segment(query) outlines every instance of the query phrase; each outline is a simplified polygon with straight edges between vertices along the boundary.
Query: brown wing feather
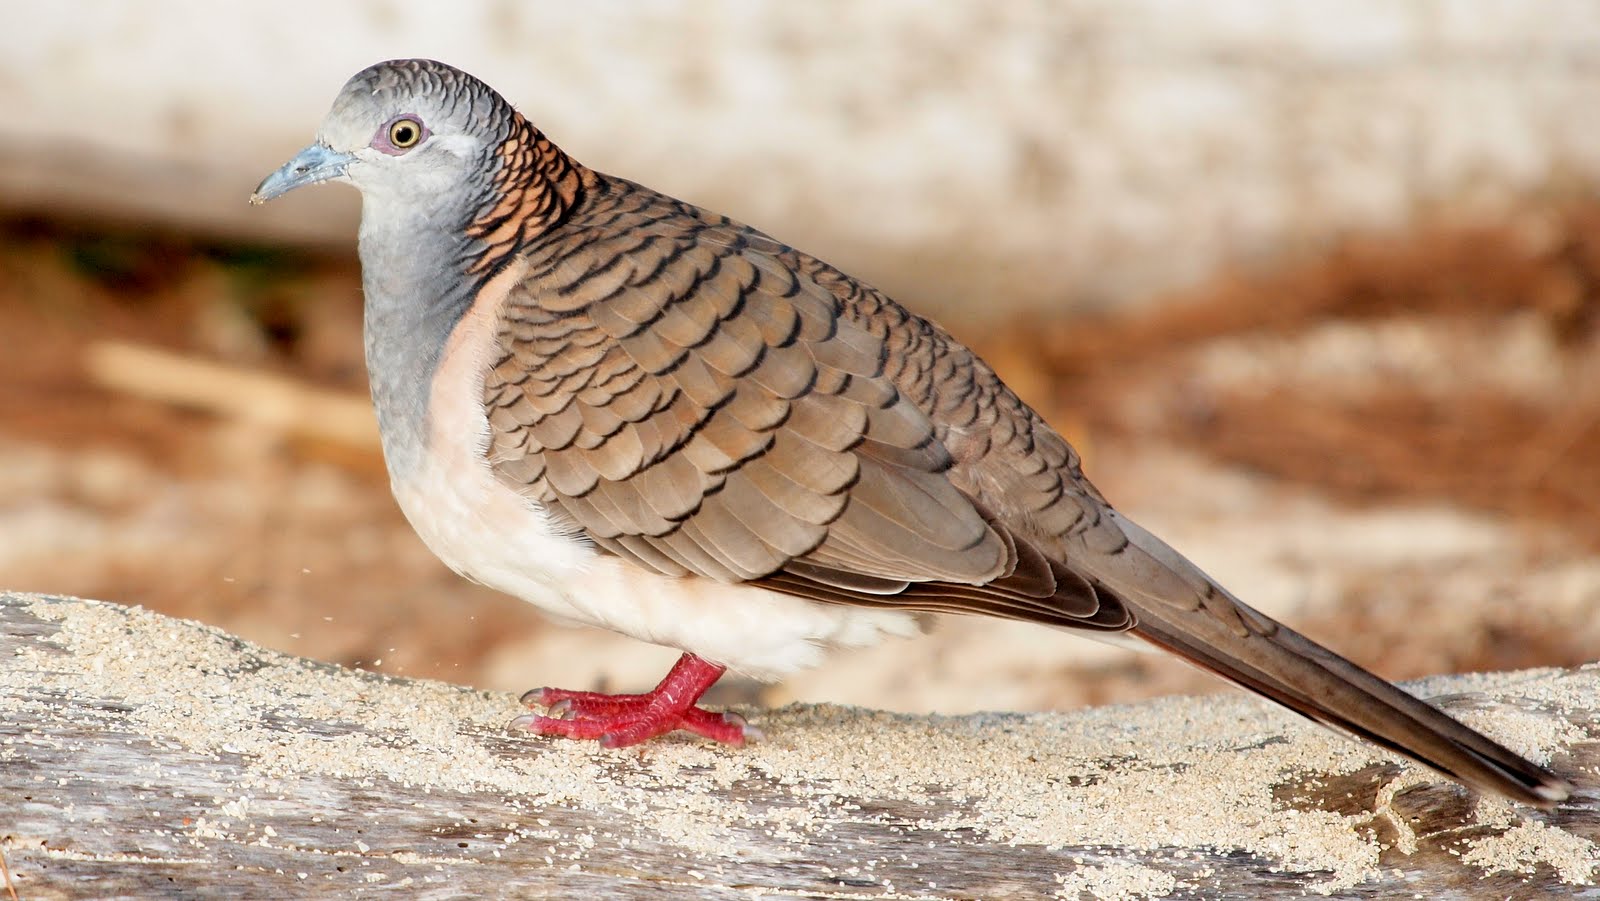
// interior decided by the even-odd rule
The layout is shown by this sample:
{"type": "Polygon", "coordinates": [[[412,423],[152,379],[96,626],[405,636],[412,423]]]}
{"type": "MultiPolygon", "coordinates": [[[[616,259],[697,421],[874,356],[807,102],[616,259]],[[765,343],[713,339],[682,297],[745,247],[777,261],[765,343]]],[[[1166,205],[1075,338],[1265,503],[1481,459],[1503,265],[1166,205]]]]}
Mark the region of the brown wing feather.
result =
{"type": "Polygon", "coordinates": [[[846,317],[838,295],[802,271],[803,257],[754,233],[637,189],[598,195],[591,211],[528,252],[528,274],[505,302],[497,362],[488,370],[484,392],[492,436],[489,456],[499,477],[565,514],[604,549],[660,573],[747,582],[819,600],[943,612],[973,612],[1091,628],[1126,628],[1127,611],[999,522],[949,477],[954,462],[933,421],[888,376],[885,337],[846,317]]]}

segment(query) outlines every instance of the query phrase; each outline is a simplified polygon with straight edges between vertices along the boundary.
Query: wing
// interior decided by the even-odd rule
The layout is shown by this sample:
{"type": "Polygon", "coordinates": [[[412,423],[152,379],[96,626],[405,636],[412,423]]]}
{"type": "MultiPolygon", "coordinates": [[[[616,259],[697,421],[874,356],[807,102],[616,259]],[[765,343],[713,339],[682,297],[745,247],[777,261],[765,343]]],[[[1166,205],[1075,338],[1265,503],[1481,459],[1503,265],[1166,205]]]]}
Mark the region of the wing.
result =
{"type": "Polygon", "coordinates": [[[499,478],[570,518],[601,548],[664,575],[744,582],[823,601],[945,612],[972,612],[1082,627],[1126,628],[1127,611],[1017,534],[950,478],[954,462],[933,421],[888,375],[885,337],[844,315],[839,295],[813,277],[796,253],[754,231],[616,180],[588,198],[585,212],[526,253],[530,268],[503,307],[497,357],[483,388],[491,431],[490,461],[499,478]]]}

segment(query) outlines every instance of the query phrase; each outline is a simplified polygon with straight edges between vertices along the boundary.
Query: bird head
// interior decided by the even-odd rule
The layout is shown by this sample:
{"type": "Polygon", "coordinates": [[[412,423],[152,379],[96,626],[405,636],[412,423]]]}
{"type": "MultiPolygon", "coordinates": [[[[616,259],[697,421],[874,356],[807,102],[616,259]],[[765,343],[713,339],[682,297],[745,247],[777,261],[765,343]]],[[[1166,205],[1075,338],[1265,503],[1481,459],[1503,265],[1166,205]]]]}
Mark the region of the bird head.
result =
{"type": "Polygon", "coordinates": [[[490,165],[494,151],[509,137],[509,129],[521,119],[495,91],[473,76],[433,60],[409,59],[381,62],[356,74],[344,85],[320,127],[315,141],[262,181],[250,200],[260,204],[303,186],[328,181],[342,181],[358,187],[369,204],[394,198],[427,207],[429,198],[472,196],[490,165]]]}
{"type": "Polygon", "coordinates": [[[381,62],[356,74],[343,87],[319,129],[316,140],[260,183],[250,201],[258,205],[304,185],[341,180],[363,192],[363,228],[415,234],[419,226],[456,237],[458,262],[476,274],[490,271],[518,245],[556,224],[576,202],[587,171],[547,139],[494,90],[477,78],[443,63],[421,58],[381,62]]]}

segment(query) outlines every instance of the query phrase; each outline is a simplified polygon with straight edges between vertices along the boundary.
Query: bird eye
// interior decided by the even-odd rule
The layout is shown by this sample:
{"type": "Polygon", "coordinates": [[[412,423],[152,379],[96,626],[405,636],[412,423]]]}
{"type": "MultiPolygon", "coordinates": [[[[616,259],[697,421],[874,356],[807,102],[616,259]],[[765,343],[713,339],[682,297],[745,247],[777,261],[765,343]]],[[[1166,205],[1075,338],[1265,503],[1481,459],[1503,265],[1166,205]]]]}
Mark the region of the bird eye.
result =
{"type": "Polygon", "coordinates": [[[419,142],[424,133],[422,124],[417,120],[410,118],[400,118],[391,123],[388,129],[388,140],[395,148],[403,150],[411,148],[419,142]]]}
{"type": "Polygon", "coordinates": [[[399,156],[406,153],[430,137],[430,131],[415,114],[405,113],[394,117],[379,127],[372,138],[370,146],[390,156],[399,156]]]}

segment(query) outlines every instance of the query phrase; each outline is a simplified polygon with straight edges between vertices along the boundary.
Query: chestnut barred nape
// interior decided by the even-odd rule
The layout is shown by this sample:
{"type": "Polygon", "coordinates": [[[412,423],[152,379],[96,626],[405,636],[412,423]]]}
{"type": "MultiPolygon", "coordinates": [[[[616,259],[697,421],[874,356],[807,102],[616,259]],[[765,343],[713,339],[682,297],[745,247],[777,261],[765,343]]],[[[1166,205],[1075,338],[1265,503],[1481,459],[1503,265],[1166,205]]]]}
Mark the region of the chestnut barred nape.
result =
{"type": "Polygon", "coordinates": [[[466,268],[472,274],[491,273],[505,258],[520,246],[558,223],[576,203],[581,195],[586,171],[515,110],[511,110],[512,132],[495,149],[494,156],[498,165],[491,182],[486,207],[465,229],[467,235],[479,242],[479,257],[466,268]]]}

